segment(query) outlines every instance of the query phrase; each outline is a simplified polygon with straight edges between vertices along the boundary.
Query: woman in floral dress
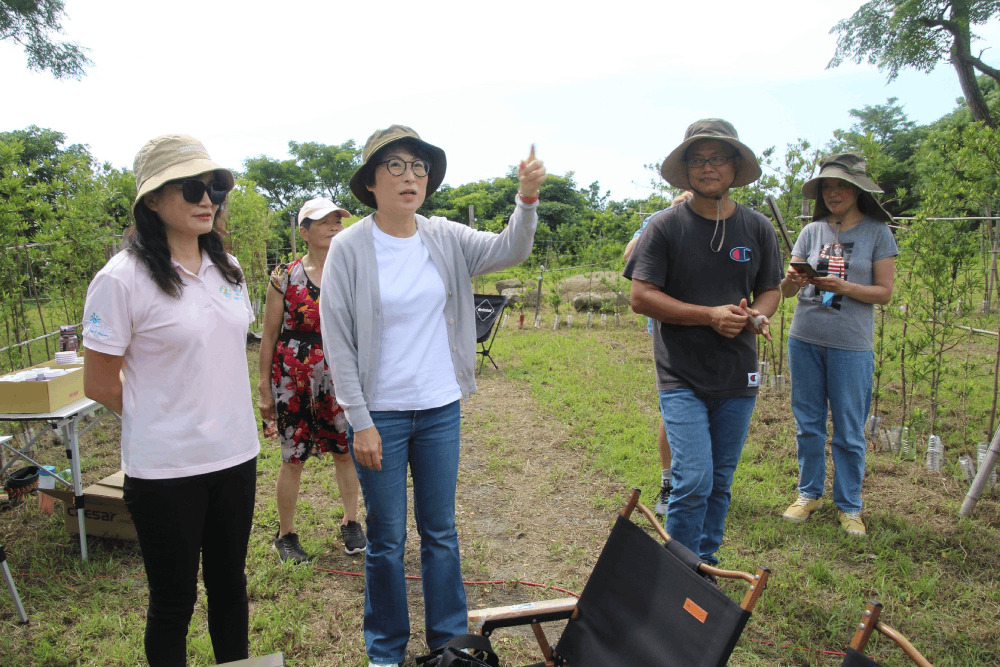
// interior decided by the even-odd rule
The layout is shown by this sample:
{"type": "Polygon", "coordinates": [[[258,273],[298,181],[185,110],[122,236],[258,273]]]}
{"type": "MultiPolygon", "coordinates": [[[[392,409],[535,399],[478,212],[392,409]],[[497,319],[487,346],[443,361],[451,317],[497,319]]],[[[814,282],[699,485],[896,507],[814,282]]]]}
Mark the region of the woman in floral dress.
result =
{"type": "Polygon", "coordinates": [[[304,562],[308,558],[293,527],[303,462],[310,457],[330,453],[334,459],[338,488],[345,507],[340,529],[347,554],[365,552],[366,540],[358,519],[359,489],[357,474],[346,444],[347,419],[337,401],[321,338],[318,302],[320,291],[319,284],[331,239],[343,229],[342,218],[350,214],[329,199],[316,198],[306,202],[299,213],[299,233],[309,249],[302,258],[278,266],[272,273],[266,299],[260,356],[259,405],[266,435],[277,435],[281,442],[282,460],[277,482],[278,529],[272,545],[282,561],[304,562]]]}

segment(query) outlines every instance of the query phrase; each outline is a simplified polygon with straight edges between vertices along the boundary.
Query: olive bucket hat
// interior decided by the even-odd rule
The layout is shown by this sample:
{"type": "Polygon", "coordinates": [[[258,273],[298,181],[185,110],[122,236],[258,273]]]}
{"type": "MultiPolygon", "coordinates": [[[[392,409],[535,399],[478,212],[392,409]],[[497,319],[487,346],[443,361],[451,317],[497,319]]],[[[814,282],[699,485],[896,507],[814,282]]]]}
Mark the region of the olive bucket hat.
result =
{"type": "Polygon", "coordinates": [[[231,190],[235,182],[233,173],[212,160],[202,143],[191,136],[175,134],[158,136],[148,141],[136,155],[133,168],[137,187],[137,194],[132,206],[133,212],[143,196],[158,189],[167,182],[196,176],[211,171],[215,172],[215,176],[225,185],[227,190],[231,190]]]}
{"type": "Polygon", "coordinates": [[[446,170],[446,157],[443,150],[420,139],[419,135],[410,127],[395,124],[385,129],[378,130],[371,135],[366,142],[362,154],[362,164],[355,172],[350,180],[350,188],[358,200],[370,208],[377,208],[373,193],[367,189],[368,174],[378,165],[371,164],[372,158],[383,148],[398,141],[407,140],[414,142],[429,155],[430,169],[427,179],[426,197],[436,191],[443,181],[446,170]]]}
{"type": "Polygon", "coordinates": [[[723,142],[735,149],[740,157],[735,179],[730,187],[739,187],[755,182],[762,174],[758,161],[752,150],[740,141],[733,125],[723,119],[711,118],[697,121],[689,126],[685,132],[684,141],[665,158],[661,166],[660,173],[671,186],[685,190],[691,190],[686,161],[686,151],[697,141],[711,139],[723,142]]]}
{"type": "Polygon", "coordinates": [[[866,162],[860,154],[848,152],[832,155],[821,161],[819,174],[802,185],[803,198],[816,200],[812,220],[820,220],[831,214],[820,194],[821,180],[825,178],[841,179],[859,188],[858,207],[861,212],[877,220],[888,222],[892,220],[891,216],[873,196],[884,192],[866,173],[866,162]]]}

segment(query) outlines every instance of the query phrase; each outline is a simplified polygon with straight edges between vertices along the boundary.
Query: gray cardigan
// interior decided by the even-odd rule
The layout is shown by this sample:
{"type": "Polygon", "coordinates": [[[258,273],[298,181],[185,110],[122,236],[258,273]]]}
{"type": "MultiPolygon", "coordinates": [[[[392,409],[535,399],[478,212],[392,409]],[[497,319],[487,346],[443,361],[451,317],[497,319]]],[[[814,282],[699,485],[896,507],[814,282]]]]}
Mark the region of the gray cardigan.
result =
{"type": "MultiPolygon", "coordinates": [[[[373,219],[370,214],[335,236],[330,246],[321,281],[320,316],[324,349],[332,375],[337,399],[353,429],[359,431],[374,425],[367,407],[373,397],[380,356],[380,335],[382,327],[381,301],[372,229],[373,219]]],[[[441,275],[446,291],[444,314],[457,381],[464,397],[475,392],[476,334],[471,278],[518,264],[530,256],[537,222],[537,204],[524,204],[519,197],[507,227],[500,233],[477,231],[442,217],[416,216],[417,230],[431,260],[441,275]]]]}

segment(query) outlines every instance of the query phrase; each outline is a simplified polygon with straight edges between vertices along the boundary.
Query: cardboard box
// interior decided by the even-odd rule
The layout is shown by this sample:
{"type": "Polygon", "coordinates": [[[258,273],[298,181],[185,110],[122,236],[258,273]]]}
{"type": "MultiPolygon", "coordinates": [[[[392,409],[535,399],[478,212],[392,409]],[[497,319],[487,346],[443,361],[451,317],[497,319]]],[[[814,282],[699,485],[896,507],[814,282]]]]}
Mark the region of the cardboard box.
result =
{"type": "MultiPolygon", "coordinates": [[[[123,500],[123,489],[124,474],[121,470],[84,489],[84,513],[87,536],[97,536],[115,539],[136,541],[137,537],[134,524],[123,500]]],[[[73,490],[60,485],[62,488],[37,491],[63,501],[63,513],[67,530],[70,534],[79,535],[79,528],[73,490]]]]}
{"type": "Polygon", "coordinates": [[[46,381],[0,382],[0,412],[9,413],[47,413],[84,398],[83,383],[83,368],[82,364],[60,365],[52,361],[28,367],[32,369],[45,367],[61,369],[81,369],[69,374],[46,381]]]}

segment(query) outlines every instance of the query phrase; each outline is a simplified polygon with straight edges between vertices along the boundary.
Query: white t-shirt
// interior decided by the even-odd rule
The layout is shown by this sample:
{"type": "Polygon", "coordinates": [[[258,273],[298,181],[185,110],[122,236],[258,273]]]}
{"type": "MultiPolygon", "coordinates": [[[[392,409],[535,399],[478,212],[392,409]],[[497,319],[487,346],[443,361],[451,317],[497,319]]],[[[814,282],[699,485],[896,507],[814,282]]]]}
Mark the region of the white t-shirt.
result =
{"type": "Polygon", "coordinates": [[[389,236],[373,225],[372,229],[377,265],[383,328],[380,341],[381,355],[377,371],[375,392],[369,411],[425,410],[443,406],[461,398],[462,393],[455,376],[444,314],[446,296],[444,283],[419,235],[403,238],[389,236]]]}
{"type": "Polygon", "coordinates": [[[153,281],[147,269],[127,250],[110,259],[89,285],[84,312],[83,343],[90,350],[124,357],[124,372],[121,447],[122,470],[129,476],[151,480],[184,477],[222,470],[246,462],[258,454],[260,448],[252,404],[246,353],[246,335],[253,316],[244,285],[237,287],[227,282],[205,253],[197,277],[174,263],[185,285],[180,298],[169,297],[153,281]]]}

